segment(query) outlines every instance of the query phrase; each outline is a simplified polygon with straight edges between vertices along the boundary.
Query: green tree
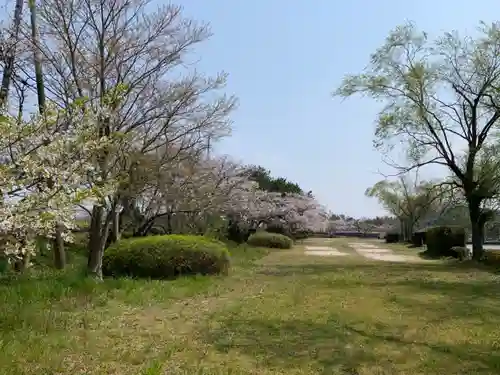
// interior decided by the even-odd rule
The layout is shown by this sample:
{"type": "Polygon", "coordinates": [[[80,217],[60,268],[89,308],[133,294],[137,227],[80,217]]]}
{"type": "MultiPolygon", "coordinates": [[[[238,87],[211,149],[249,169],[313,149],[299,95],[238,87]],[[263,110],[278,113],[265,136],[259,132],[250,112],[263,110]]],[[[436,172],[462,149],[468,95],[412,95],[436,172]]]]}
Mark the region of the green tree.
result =
{"type": "Polygon", "coordinates": [[[412,181],[406,176],[394,181],[382,180],[366,190],[365,194],[369,197],[376,197],[388,212],[396,217],[399,222],[402,239],[406,241],[410,240],[416,225],[432,211],[434,206],[439,200],[441,196],[441,190],[430,182],[422,182],[412,181]]]}
{"type": "Polygon", "coordinates": [[[395,148],[396,144],[403,144],[407,154],[408,164],[397,166],[405,171],[432,164],[445,167],[452,177],[448,183],[460,190],[466,202],[471,223],[474,259],[481,259],[484,253],[482,236],[485,220],[484,203],[498,195],[500,171],[497,157],[491,159],[487,155],[498,155],[498,120],[500,116],[500,23],[482,24],[478,38],[462,37],[456,32],[447,33],[435,40],[430,40],[425,32],[419,32],[412,23],[395,28],[388,36],[385,43],[372,55],[369,67],[362,74],[345,77],[335,94],[344,97],[360,93],[387,103],[379,114],[375,134],[375,143],[378,148],[395,148]]]}
{"type": "Polygon", "coordinates": [[[303,194],[303,191],[298,184],[290,181],[285,178],[281,177],[272,177],[271,172],[260,166],[255,166],[250,168],[250,179],[258,183],[260,189],[271,192],[288,193],[303,194]]]}

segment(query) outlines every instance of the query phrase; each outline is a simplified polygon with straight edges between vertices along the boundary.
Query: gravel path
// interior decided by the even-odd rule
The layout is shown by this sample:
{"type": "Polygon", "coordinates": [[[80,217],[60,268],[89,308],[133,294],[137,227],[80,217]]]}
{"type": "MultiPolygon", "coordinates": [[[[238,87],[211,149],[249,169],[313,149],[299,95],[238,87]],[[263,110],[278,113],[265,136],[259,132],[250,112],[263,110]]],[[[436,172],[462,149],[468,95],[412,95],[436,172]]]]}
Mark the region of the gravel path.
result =
{"type": "Polygon", "coordinates": [[[305,254],[307,255],[324,256],[344,256],[348,255],[348,254],[341,252],[334,248],[327,246],[305,246],[305,254]]]}
{"type": "Polygon", "coordinates": [[[349,246],[353,248],[357,253],[369,259],[385,261],[394,262],[422,262],[423,260],[416,256],[403,255],[395,254],[389,249],[384,248],[380,248],[376,245],[358,242],[354,243],[349,243],[349,246]]]}
{"type": "MultiPolygon", "coordinates": [[[[394,254],[392,250],[385,248],[381,248],[374,244],[362,242],[354,242],[347,244],[352,248],[360,255],[368,259],[391,262],[407,262],[411,263],[420,262],[426,262],[417,256],[397,254],[394,254]]],[[[304,252],[306,255],[317,256],[346,256],[350,253],[340,251],[330,246],[322,246],[306,245],[304,252]]]]}

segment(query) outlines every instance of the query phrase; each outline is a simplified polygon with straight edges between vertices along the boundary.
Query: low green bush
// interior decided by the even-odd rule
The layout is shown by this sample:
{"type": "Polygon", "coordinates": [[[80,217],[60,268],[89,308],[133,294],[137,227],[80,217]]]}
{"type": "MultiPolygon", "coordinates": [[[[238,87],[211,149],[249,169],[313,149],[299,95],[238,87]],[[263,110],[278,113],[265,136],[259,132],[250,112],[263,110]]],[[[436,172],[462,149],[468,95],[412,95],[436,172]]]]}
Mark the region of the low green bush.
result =
{"type": "Polygon", "coordinates": [[[456,253],[456,257],[460,260],[466,260],[470,258],[470,252],[468,248],[466,247],[459,246],[455,246],[450,249],[455,253],[456,253]]]}
{"type": "Polygon", "coordinates": [[[227,243],[226,243],[222,240],[218,238],[214,237],[210,235],[203,235],[203,238],[212,243],[216,244],[220,246],[227,247],[229,248],[228,244],[231,243],[230,241],[226,240],[227,243]]]}
{"type": "Polygon", "coordinates": [[[430,255],[438,257],[453,257],[458,258],[459,256],[457,252],[452,250],[453,247],[466,247],[466,237],[465,228],[458,226],[435,226],[437,227],[428,228],[425,235],[427,248],[426,252],[430,255]]]}
{"type": "Polygon", "coordinates": [[[203,236],[187,235],[166,235],[162,236],[151,236],[121,240],[106,250],[103,259],[103,275],[116,277],[123,276],[140,278],[163,279],[171,279],[184,275],[200,274],[204,275],[217,274],[227,274],[229,267],[229,251],[223,243],[203,236]]]}
{"type": "Polygon", "coordinates": [[[395,232],[388,232],[390,233],[386,233],[385,238],[385,242],[388,243],[395,243],[399,242],[400,238],[400,237],[399,233],[395,232]]]}
{"type": "Polygon", "coordinates": [[[290,249],[293,245],[293,240],[290,238],[284,235],[276,233],[271,233],[264,231],[257,231],[248,238],[247,243],[252,246],[261,247],[273,248],[286,249],[290,249]]]}
{"type": "Polygon", "coordinates": [[[483,262],[489,266],[500,267],[500,252],[498,251],[485,250],[483,262]]]}
{"type": "Polygon", "coordinates": [[[411,242],[413,246],[420,247],[424,245],[425,243],[425,232],[414,232],[412,235],[411,242]]]}
{"type": "Polygon", "coordinates": [[[271,225],[266,228],[266,232],[280,234],[290,238],[293,240],[300,240],[308,238],[312,236],[322,238],[328,237],[328,233],[314,233],[308,230],[291,230],[285,226],[281,225],[271,225]]]}
{"type": "Polygon", "coordinates": [[[282,225],[274,224],[272,225],[268,225],[266,229],[266,232],[270,233],[281,234],[290,237],[290,233],[291,233],[286,226],[282,225]]]}
{"type": "Polygon", "coordinates": [[[164,229],[161,227],[152,227],[149,231],[149,235],[164,235],[166,234],[164,229]]]}

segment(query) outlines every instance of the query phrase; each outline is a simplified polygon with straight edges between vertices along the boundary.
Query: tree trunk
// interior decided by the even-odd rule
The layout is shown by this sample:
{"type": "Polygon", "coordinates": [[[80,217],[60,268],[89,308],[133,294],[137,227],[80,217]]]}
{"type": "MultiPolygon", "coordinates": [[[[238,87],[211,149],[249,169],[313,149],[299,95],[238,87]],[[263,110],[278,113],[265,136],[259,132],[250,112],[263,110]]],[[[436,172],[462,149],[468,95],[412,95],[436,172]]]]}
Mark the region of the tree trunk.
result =
{"type": "Polygon", "coordinates": [[[401,218],[399,219],[400,225],[400,237],[399,241],[401,242],[405,242],[406,238],[406,220],[401,218]]]}
{"type": "Polygon", "coordinates": [[[56,223],[55,233],[55,237],[53,249],[54,264],[56,269],[64,269],[66,265],[66,256],[65,252],[64,241],[62,237],[62,229],[60,225],[56,223]]]}
{"type": "Polygon", "coordinates": [[[42,65],[42,59],[39,46],[39,39],[37,26],[36,19],[36,5],[35,0],[29,0],[30,17],[31,23],[32,44],[34,59],[35,74],[37,91],[38,101],[38,105],[41,113],[43,113],[45,106],[45,94],[43,78],[42,65]]]}
{"type": "Polygon", "coordinates": [[[105,246],[109,232],[111,219],[110,221],[108,217],[104,218],[105,211],[104,207],[95,205],[93,208],[91,218],[88,249],[89,253],[88,254],[87,275],[98,280],[103,280],[102,267],[102,261],[105,246]]]}
{"type": "Polygon", "coordinates": [[[407,220],[406,233],[406,241],[408,242],[412,242],[414,229],[415,229],[415,220],[412,216],[411,218],[407,220]]]}
{"type": "Polygon", "coordinates": [[[480,220],[481,218],[480,201],[473,199],[469,199],[468,202],[469,214],[471,223],[472,247],[473,245],[472,254],[472,258],[478,261],[482,260],[484,254],[483,243],[483,239],[484,227],[485,223],[480,220]]]}
{"type": "MultiPolygon", "coordinates": [[[[35,0],[29,0],[28,3],[30,11],[31,30],[33,54],[34,60],[35,74],[38,102],[38,106],[40,114],[43,114],[45,110],[45,92],[43,78],[42,63],[42,59],[39,46],[39,40],[36,16],[36,5],[35,0]]],[[[58,223],[55,224],[55,238],[53,246],[53,255],[55,268],[62,269],[66,266],[66,263],[65,245],[62,236],[63,227],[58,223]]],[[[52,185],[49,180],[48,186],[52,185]]]]}
{"type": "Polygon", "coordinates": [[[8,101],[8,95],[11,81],[14,70],[14,64],[15,62],[17,45],[19,40],[19,34],[20,26],[22,15],[24,0],[16,0],[13,22],[13,31],[12,35],[8,38],[8,42],[12,41],[12,45],[8,51],[5,62],[0,90],[0,108],[7,107],[8,101]]]}
{"type": "Polygon", "coordinates": [[[167,217],[167,227],[166,234],[171,234],[173,233],[172,218],[172,213],[170,212],[168,212],[167,217]]]}
{"type": "Polygon", "coordinates": [[[121,216],[119,211],[118,211],[113,214],[112,225],[111,236],[112,234],[111,242],[113,243],[119,241],[121,238],[121,232],[120,221],[121,216]]]}

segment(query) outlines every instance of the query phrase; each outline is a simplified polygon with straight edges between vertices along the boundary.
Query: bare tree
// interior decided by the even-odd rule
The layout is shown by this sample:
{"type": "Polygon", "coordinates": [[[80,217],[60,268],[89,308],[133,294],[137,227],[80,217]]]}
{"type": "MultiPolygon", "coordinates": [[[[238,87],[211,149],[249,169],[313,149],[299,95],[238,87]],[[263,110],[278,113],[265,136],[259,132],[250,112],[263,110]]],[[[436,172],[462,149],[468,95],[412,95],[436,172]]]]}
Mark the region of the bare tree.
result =
{"type": "MultiPolygon", "coordinates": [[[[213,78],[202,76],[190,68],[189,53],[192,48],[210,36],[209,26],[183,18],[180,7],[172,5],[163,6],[155,10],[148,0],[42,0],[40,10],[40,49],[44,63],[44,81],[47,95],[61,105],[67,106],[84,97],[88,98],[86,110],[95,110],[112,100],[112,113],[104,117],[96,129],[103,137],[124,136],[129,140],[128,146],[117,154],[104,153],[97,163],[103,181],[118,179],[126,186],[130,170],[136,165],[137,156],[157,152],[174,145],[179,152],[205,146],[207,137],[213,142],[229,133],[230,127],[228,116],[236,104],[235,99],[218,93],[225,86],[226,74],[221,74],[213,78]]],[[[124,206],[121,195],[117,191],[95,203],[91,211],[88,271],[100,278],[102,255],[113,220],[124,206]]],[[[168,166],[173,157],[159,157],[168,166]]]]}

